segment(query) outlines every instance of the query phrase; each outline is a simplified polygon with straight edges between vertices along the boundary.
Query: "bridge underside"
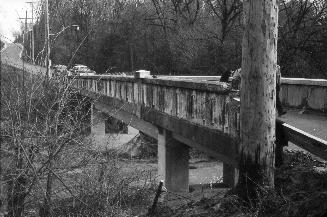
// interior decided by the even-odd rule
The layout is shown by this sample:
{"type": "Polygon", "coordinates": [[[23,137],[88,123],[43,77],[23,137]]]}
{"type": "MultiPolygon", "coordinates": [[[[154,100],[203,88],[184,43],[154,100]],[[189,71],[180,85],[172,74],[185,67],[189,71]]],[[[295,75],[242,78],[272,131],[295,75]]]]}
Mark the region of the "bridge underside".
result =
{"type": "Polygon", "coordinates": [[[126,123],[153,138],[158,139],[158,168],[159,178],[164,180],[166,188],[175,191],[188,191],[188,160],[189,156],[187,147],[193,147],[211,156],[224,162],[224,168],[223,177],[224,183],[230,186],[235,185],[236,181],[235,176],[237,163],[235,158],[236,154],[236,142],[226,133],[189,122],[169,115],[154,109],[145,106],[122,101],[108,96],[102,96],[86,91],[82,91],[82,94],[94,100],[93,103],[95,108],[109,115],[126,123]]]}

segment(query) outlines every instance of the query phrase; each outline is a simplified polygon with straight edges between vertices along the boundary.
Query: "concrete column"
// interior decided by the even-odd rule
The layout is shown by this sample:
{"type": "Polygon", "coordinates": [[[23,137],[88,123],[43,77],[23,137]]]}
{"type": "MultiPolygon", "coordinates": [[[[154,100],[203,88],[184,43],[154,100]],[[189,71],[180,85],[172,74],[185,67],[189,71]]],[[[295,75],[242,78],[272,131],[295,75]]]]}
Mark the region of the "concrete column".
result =
{"type": "Polygon", "coordinates": [[[105,122],[105,133],[113,133],[128,134],[128,124],[124,123],[124,122],[113,117],[109,117],[105,122]]]}
{"type": "Polygon", "coordinates": [[[158,169],[159,179],[164,181],[164,185],[168,191],[179,192],[189,192],[189,147],[186,145],[176,140],[172,136],[172,132],[164,129],[159,129],[158,140],[158,169]]]}
{"type": "Polygon", "coordinates": [[[91,110],[91,124],[92,122],[91,128],[92,134],[103,135],[105,134],[105,123],[108,117],[109,116],[99,110],[94,106],[93,106],[91,110]]]}
{"type": "Polygon", "coordinates": [[[82,101],[81,103],[82,111],[80,119],[81,119],[81,133],[87,135],[91,134],[92,119],[92,115],[93,109],[92,110],[93,105],[91,101],[92,100],[89,100],[84,97],[83,97],[81,101],[82,101]]]}
{"type": "Polygon", "coordinates": [[[238,181],[238,170],[236,168],[229,164],[225,163],[223,163],[223,183],[225,184],[229,187],[235,187],[238,181]]]}

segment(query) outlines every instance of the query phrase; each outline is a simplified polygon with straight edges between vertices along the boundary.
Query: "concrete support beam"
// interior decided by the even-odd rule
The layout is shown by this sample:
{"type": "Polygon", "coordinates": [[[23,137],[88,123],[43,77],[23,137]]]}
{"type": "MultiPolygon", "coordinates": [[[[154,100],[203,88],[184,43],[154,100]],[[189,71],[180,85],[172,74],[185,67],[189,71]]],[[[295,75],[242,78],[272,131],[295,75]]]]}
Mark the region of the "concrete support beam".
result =
{"type": "Polygon", "coordinates": [[[120,120],[113,117],[109,117],[105,122],[105,133],[113,133],[128,134],[128,124],[127,124],[120,120]]]}
{"type": "Polygon", "coordinates": [[[179,192],[189,192],[189,147],[173,138],[172,132],[164,129],[160,129],[158,136],[158,169],[159,179],[164,181],[164,184],[168,191],[179,192]]]}

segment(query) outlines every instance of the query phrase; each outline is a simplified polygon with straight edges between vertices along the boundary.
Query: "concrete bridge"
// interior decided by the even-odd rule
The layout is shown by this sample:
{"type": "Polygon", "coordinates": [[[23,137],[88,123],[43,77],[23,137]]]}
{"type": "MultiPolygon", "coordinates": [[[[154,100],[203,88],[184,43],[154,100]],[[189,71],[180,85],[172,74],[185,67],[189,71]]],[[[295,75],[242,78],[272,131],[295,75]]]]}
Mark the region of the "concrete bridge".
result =
{"type": "MultiPolygon", "coordinates": [[[[226,184],[233,186],[237,180],[237,161],[239,134],[239,103],[237,91],[231,91],[219,82],[220,76],[161,76],[154,78],[137,79],[133,77],[105,76],[95,75],[95,76],[68,78],[81,94],[91,98],[96,108],[108,114],[112,117],[107,123],[107,127],[121,131],[126,130],[125,123],[158,140],[158,158],[159,178],[164,180],[167,188],[174,191],[188,191],[188,147],[194,147],[224,162],[223,177],[226,184]]],[[[293,108],[305,109],[319,113],[319,115],[299,115],[295,112],[288,112],[286,116],[277,120],[277,126],[283,130],[283,135],[277,135],[276,158],[281,157],[281,147],[289,141],[326,160],[327,160],[327,80],[319,79],[308,79],[282,78],[281,97],[283,105],[293,108]]],[[[19,54],[21,47],[10,43],[1,53],[1,62],[36,75],[45,74],[45,68],[25,63],[20,59],[19,54]]],[[[92,121],[91,117],[86,119],[92,121]]]]}
{"type": "MultiPolygon", "coordinates": [[[[79,89],[81,94],[90,98],[97,109],[125,123],[158,140],[158,174],[160,179],[164,180],[167,189],[173,191],[188,191],[188,174],[189,146],[198,149],[213,157],[223,161],[223,183],[233,187],[237,181],[237,165],[239,134],[239,101],[237,91],[228,89],[226,84],[219,82],[219,76],[200,76],[161,76],[157,78],[135,78],[131,76],[104,76],[96,75],[94,76],[82,76],[69,78],[75,88],[79,89]]],[[[298,79],[282,78],[281,102],[289,107],[306,109],[326,114],[327,110],[327,81],[319,79],[298,79]]],[[[327,138],[320,138],[300,130],[281,119],[277,121],[277,125],[283,129],[282,135],[275,135],[284,139],[277,138],[276,158],[281,158],[282,147],[290,141],[327,160],[327,138]]],[[[323,115],[324,123],[327,128],[327,117],[323,115]]],[[[322,134],[327,133],[327,129],[322,130],[322,134]]]]}

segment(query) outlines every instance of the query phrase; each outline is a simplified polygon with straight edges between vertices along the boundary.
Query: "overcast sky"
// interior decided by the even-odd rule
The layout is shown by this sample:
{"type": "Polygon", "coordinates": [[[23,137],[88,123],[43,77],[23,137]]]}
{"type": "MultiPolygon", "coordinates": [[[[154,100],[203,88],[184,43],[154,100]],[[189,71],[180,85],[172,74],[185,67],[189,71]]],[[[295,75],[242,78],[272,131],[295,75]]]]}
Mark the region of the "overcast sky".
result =
{"type": "MultiPolygon", "coordinates": [[[[26,2],[31,0],[0,0],[0,29],[1,39],[6,41],[10,40],[14,40],[12,33],[16,31],[20,31],[20,24],[23,20],[19,21],[19,17],[23,18],[25,17],[26,9],[28,12],[28,16],[31,17],[31,4],[27,4],[26,2]]],[[[33,0],[33,1],[37,2],[37,0],[33,0]]]]}

